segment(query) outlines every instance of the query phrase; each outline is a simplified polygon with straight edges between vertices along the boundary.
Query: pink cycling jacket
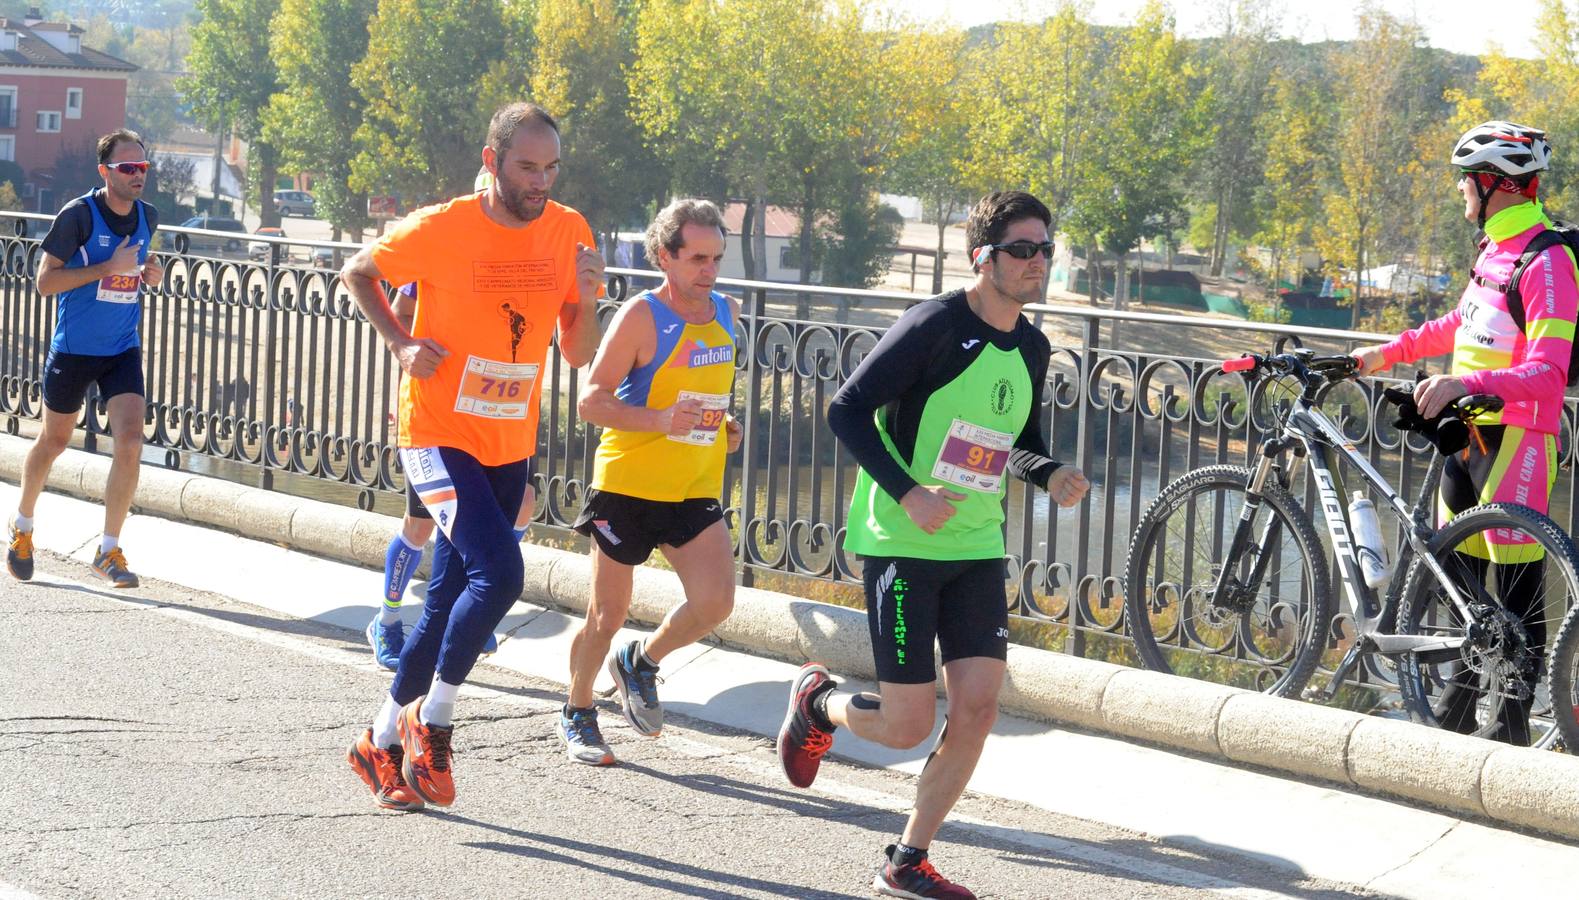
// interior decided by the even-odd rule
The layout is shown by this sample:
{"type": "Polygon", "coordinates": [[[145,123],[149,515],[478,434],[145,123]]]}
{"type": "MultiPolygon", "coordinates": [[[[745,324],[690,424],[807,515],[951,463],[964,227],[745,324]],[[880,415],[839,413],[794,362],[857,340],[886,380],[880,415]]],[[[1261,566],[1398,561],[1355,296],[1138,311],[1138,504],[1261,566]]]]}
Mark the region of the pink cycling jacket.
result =
{"type": "MultiPolygon", "coordinates": [[[[1480,424],[1503,424],[1554,435],[1558,433],[1579,301],[1579,281],[1572,253],[1561,243],[1542,252],[1524,271],[1519,287],[1525,309],[1526,333],[1521,334],[1506,305],[1507,295],[1471,280],[1454,311],[1401,334],[1382,348],[1387,364],[1408,363],[1453,351],[1451,374],[1460,376],[1469,392],[1493,394],[1505,400],[1504,411],[1477,419],[1480,424]]],[[[1499,211],[1486,222],[1487,241],[1474,266],[1474,272],[1492,284],[1505,284],[1529,240],[1552,224],[1538,202],[1532,201],[1499,211]]]]}

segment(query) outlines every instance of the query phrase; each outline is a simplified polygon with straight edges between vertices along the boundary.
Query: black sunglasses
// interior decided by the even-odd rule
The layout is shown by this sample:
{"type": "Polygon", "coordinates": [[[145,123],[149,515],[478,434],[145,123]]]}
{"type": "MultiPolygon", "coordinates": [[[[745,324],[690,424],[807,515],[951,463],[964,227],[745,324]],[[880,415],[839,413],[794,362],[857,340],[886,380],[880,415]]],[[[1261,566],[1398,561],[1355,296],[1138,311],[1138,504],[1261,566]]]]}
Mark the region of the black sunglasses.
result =
{"type": "Polygon", "coordinates": [[[1035,242],[1027,240],[1018,240],[1008,243],[987,245],[987,249],[996,251],[1000,249],[1016,259],[1028,260],[1038,253],[1042,255],[1044,259],[1051,259],[1055,244],[1051,241],[1035,242]]]}

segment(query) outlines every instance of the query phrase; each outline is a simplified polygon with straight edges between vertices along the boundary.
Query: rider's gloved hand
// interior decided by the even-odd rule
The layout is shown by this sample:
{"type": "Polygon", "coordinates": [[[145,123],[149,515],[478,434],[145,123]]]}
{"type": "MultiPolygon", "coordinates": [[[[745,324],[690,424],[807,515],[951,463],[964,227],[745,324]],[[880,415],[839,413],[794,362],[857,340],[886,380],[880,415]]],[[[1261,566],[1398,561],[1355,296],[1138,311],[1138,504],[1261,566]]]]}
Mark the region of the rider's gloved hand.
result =
{"type": "Polygon", "coordinates": [[[1384,388],[1384,397],[1396,406],[1399,417],[1392,423],[1395,428],[1422,434],[1444,455],[1451,455],[1464,449],[1469,443],[1469,426],[1459,418],[1451,406],[1433,419],[1426,419],[1421,416],[1413,398],[1412,391],[1393,387],[1384,388]]]}

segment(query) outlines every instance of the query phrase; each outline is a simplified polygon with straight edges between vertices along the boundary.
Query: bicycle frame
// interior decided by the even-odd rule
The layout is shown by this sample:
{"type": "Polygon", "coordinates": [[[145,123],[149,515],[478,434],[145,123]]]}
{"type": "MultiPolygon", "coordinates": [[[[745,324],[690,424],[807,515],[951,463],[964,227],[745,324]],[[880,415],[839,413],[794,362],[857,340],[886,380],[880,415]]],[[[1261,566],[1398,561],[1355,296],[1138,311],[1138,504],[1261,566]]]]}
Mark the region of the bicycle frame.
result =
{"type": "MultiPolygon", "coordinates": [[[[1357,636],[1325,688],[1307,691],[1317,699],[1328,699],[1362,655],[1372,652],[1395,656],[1410,653],[1446,660],[1457,656],[1465,638],[1392,634],[1405,575],[1415,556],[1422,558],[1466,622],[1477,619],[1467,599],[1427,549],[1434,530],[1434,497],[1444,460],[1435,453],[1416,503],[1412,508],[1314,403],[1314,388],[1307,388],[1289,411],[1279,435],[1262,443],[1261,455],[1247,490],[1245,507],[1231,543],[1227,560],[1238,560],[1250,541],[1250,525],[1259,509],[1262,489],[1267,478],[1276,476],[1286,489],[1294,473],[1280,464],[1286,452],[1297,447],[1296,456],[1310,467],[1337,563],[1338,573],[1351,611],[1356,615],[1357,636]],[[1406,525],[1396,570],[1383,602],[1365,581],[1355,550],[1340,470],[1346,462],[1406,525]]],[[[1229,597],[1234,585],[1234,565],[1225,565],[1219,575],[1213,597],[1229,597]]],[[[1257,584],[1263,575],[1269,554],[1261,552],[1248,584],[1257,584]]],[[[1262,547],[1268,546],[1274,519],[1259,537],[1262,547]]]]}

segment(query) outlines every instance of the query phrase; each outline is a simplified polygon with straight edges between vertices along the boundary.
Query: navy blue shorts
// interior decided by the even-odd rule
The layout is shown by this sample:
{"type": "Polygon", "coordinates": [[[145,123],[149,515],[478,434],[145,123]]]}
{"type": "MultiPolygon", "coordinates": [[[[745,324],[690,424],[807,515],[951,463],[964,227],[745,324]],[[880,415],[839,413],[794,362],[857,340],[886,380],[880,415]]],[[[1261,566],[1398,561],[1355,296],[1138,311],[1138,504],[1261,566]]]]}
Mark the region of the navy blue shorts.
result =
{"type": "Polygon", "coordinates": [[[111,356],[85,355],[51,351],[46,359],[43,383],[43,395],[46,408],[59,413],[77,413],[81,408],[89,386],[96,382],[100,396],[106,400],[125,392],[145,396],[144,378],[140,348],[135,347],[111,356]]]}
{"type": "MultiPolygon", "coordinates": [[[[417,495],[415,488],[412,482],[408,480],[406,486],[406,514],[412,518],[432,520],[432,516],[422,501],[417,495]]],[[[527,483],[531,484],[535,474],[535,457],[528,458],[527,483]]]]}

